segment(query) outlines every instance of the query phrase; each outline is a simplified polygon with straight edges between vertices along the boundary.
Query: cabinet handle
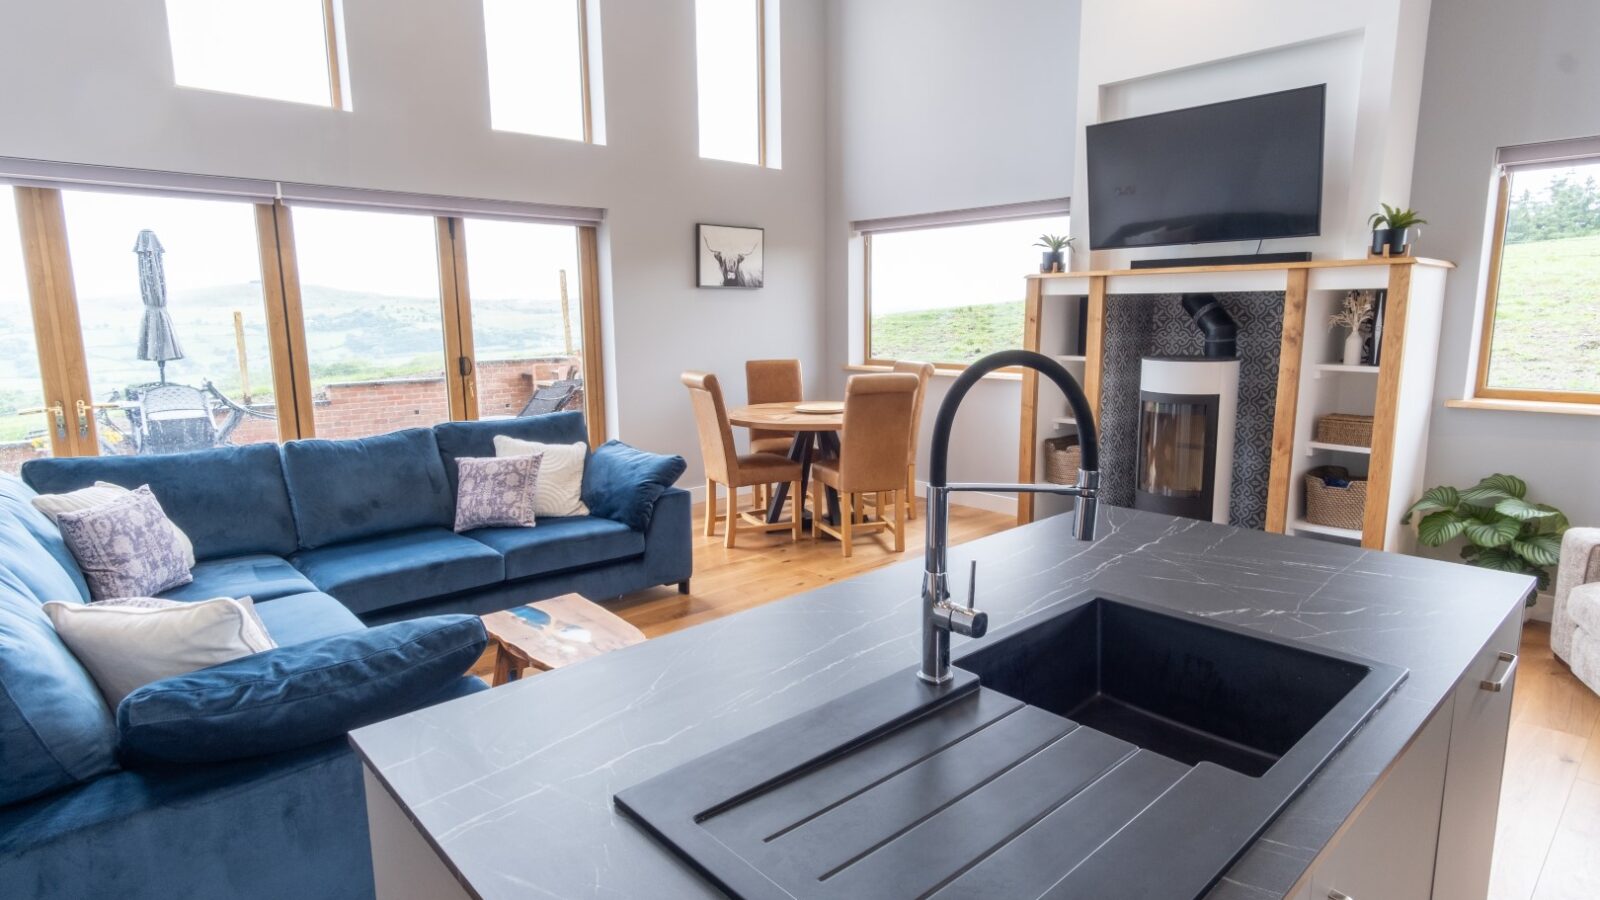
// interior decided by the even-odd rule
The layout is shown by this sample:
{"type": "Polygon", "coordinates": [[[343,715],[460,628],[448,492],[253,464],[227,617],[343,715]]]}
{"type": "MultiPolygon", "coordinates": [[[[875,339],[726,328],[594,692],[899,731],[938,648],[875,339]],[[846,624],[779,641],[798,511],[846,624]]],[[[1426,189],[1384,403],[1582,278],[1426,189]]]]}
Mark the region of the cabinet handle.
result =
{"type": "Polygon", "coordinates": [[[1518,662],[1518,655],[1501,650],[1497,655],[1497,661],[1504,662],[1508,664],[1500,677],[1494,680],[1480,680],[1480,689],[1491,692],[1501,692],[1510,681],[1516,670],[1518,662]]]}
{"type": "Polygon", "coordinates": [[[1336,889],[1330,889],[1328,896],[1328,900],[1355,900],[1352,897],[1336,889]]]}

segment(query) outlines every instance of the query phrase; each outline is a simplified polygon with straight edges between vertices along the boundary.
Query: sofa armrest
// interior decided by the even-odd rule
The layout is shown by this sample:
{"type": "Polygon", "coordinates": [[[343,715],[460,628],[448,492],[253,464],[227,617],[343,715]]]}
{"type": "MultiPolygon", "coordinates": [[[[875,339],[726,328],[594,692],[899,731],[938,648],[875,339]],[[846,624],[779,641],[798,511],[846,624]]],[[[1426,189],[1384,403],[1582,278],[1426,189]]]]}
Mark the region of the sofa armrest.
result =
{"type": "Polygon", "coordinates": [[[1551,636],[1552,648],[1558,657],[1570,663],[1572,654],[1572,634],[1575,627],[1567,608],[1569,596],[1573,589],[1581,585],[1600,581],[1600,528],[1569,528],[1564,534],[1555,588],[1551,636]]]}
{"type": "Polygon", "coordinates": [[[583,499],[593,515],[618,521],[637,531],[647,531],[657,502],[664,492],[673,485],[686,469],[686,462],[681,456],[650,453],[613,440],[595,449],[586,462],[582,488],[583,499]]]}

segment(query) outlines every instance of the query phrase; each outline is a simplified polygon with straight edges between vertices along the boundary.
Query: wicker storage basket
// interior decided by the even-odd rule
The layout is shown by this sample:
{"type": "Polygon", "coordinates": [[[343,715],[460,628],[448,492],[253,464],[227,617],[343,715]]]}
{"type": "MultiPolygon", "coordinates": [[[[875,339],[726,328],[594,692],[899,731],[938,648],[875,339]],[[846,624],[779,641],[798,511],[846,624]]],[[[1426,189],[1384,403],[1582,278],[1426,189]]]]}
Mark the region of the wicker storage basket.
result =
{"type": "Polygon", "coordinates": [[[1304,478],[1306,494],[1306,520],[1312,524],[1357,530],[1362,530],[1364,510],[1367,495],[1368,481],[1363,478],[1350,478],[1348,487],[1329,487],[1317,474],[1307,474],[1304,478]]]}
{"type": "Polygon", "coordinates": [[[1076,435],[1061,436],[1044,440],[1045,472],[1046,481],[1050,483],[1069,485],[1076,484],[1081,461],[1081,452],[1076,435]]]}
{"type": "Polygon", "coordinates": [[[1314,439],[1319,442],[1351,446],[1370,447],[1372,442],[1373,416],[1336,413],[1320,417],[1316,423],[1314,439]]]}

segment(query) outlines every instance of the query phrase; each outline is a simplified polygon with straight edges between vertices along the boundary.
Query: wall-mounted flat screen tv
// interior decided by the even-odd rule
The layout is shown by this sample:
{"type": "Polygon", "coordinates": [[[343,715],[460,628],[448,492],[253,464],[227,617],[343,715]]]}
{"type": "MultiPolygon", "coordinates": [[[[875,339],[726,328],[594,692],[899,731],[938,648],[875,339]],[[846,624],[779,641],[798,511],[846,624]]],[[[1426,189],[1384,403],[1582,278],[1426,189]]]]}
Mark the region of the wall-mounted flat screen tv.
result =
{"type": "Polygon", "coordinates": [[[1091,125],[1086,138],[1091,248],[1108,249],[1311,236],[1320,232],[1326,85],[1320,85],[1091,125]]]}

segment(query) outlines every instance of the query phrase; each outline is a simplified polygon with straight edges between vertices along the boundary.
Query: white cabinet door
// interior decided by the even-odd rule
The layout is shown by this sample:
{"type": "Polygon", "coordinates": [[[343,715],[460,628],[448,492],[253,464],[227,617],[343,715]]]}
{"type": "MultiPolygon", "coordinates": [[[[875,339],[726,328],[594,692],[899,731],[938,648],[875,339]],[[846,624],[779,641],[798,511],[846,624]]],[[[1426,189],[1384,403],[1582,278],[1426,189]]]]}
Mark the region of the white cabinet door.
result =
{"type": "Polygon", "coordinates": [[[1432,895],[1435,854],[1451,731],[1452,707],[1448,703],[1430,719],[1323,862],[1318,865],[1311,878],[1312,900],[1347,897],[1351,900],[1428,900],[1432,895]]]}
{"type": "Polygon", "coordinates": [[[1433,895],[1440,900],[1483,900],[1487,897],[1515,675],[1515,661],[1519,646],[1523,611],[1520,607],[1512,612],[1464,675],[1455,692],[1453,722],[1433,895]],[[1485,689],[1484,682],[1500,690],[1485,689]]]}

